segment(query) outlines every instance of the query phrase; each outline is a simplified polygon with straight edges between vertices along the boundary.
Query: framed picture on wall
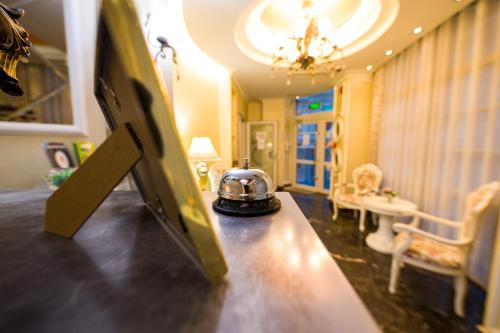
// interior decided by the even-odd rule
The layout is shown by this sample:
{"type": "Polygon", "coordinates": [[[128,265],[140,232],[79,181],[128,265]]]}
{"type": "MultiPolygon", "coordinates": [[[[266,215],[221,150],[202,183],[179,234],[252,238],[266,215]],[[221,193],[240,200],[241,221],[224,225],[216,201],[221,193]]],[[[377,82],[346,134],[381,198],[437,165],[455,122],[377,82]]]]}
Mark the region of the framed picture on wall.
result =
{"type": "Polygon", "coordinates": [[[71,168],[75,166],[69,150],[65,143],[58,142],[49,142],[44,145],[44,149],[52,168],[59,169],[67,169],[71,168]]]}

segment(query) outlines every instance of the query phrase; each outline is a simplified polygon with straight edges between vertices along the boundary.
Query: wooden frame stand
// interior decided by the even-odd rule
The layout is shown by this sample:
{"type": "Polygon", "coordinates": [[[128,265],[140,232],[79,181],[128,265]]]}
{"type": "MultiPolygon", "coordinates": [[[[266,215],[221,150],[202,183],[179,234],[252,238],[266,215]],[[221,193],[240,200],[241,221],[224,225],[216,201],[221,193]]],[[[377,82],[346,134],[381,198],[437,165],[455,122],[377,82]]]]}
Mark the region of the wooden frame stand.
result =
{"type": "Polygon", "coordinates": [[[140,144],[136,139],[130,127],[126,125],[120,125],[103,143],[73,174],[47,201],[46,210],[45,230],[67,238],[72,238],[80,228],[100,205],[114,188],[143,156],[140,144]]]}

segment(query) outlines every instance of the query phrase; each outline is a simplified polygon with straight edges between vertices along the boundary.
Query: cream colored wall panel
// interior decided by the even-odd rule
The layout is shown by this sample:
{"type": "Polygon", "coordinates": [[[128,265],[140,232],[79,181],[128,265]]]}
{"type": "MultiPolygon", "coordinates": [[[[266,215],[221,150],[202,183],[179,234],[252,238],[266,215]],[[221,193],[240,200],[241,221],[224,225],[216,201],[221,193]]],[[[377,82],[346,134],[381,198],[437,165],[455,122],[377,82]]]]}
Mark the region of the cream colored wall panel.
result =
{"type": "Polygon", "coordinates": [[[286,98],[267,98],[262,100],[262,120],[267,121],[277,121],[278,127],[278,140],[277,149],[278,153],[276,157],[277,165],[277,179],[274,180],[277,186],[283,186],[284,182],[286,181],[285,176],[287,174],[286,169],[287,167],[285,163],[285,146],[286,138],[285,134],[286,118],[286,98]]]}
{"type": "Polygon", "coordinates": [[[370,139],[371,117],[372,95],[372,79],[370,74],[360,73],[356,71],[347,71],[336,86],[342,86],[341,101],[337,101],[337,107],[341,106],[341,110],[337,110],[343,117],[345,122],[344,127],[344,138],[339,145],[343,152],[343,159],[342,178],[343,182],[352,182],[352,172],[357,166],[370,162],[370,139]]]}
{"type": "Polygon", "coordinates": [[[247,121],[258,121],[263,120],[262,117],[262,103],[259,101],[248,102],[248,117],[247,121]]]}

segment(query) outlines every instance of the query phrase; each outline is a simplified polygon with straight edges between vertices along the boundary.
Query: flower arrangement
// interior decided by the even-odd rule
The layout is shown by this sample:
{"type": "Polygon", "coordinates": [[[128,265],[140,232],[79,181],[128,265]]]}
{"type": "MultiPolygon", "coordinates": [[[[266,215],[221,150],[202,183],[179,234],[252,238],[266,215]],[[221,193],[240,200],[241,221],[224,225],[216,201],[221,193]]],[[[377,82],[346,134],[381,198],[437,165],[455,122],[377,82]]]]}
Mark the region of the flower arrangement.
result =
{"type": "Polygon", "coordinates": [[[394,191],[391,187],[384,187],[381,192],[383,196],[387,199],[388,202],[392,202],[393,199],[398,196],[398,192],[394,191]]]}

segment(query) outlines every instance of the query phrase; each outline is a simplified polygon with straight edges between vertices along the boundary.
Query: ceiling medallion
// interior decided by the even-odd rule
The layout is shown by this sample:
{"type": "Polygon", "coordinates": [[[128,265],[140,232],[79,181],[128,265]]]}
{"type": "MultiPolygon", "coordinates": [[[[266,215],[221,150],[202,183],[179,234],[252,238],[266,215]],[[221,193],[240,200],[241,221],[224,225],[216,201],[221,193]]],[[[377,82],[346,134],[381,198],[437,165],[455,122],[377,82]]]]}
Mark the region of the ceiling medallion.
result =
{"type": "Polygon", "coordinates": [[[311,84],[315,84],[315,76],[329,74],[333,76],[335,72],[340,68],[337,64],[343,57],[342,49],[336,44],[334,37],[334,32],[335,28],[331,20],[324,18],[318,20],[312,13],[312,0],[304,0],[302,6],[304,14],[302,18],[294,22],[294,34],[284,38],[277,38],[282,40],[276,50],[273,54],[271,79],[274,77],[273,72],[284,67],[287,71],[287,85],[290,85],[293,76],[304,75],[311,75],[311,84]]]}

